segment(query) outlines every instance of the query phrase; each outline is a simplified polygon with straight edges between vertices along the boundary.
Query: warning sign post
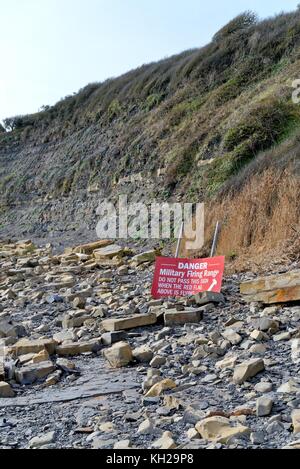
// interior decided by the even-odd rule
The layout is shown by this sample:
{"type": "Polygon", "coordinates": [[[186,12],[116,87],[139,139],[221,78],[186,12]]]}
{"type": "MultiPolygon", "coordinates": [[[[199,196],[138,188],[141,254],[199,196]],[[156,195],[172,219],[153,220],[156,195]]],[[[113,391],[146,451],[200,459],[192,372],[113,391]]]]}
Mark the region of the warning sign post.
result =
{"type": "Polygon", "coordinates": [[[152,296],[157,299],[160,298],[174,297],[191,296],[199,293],[208,291],[213,292],[220,292],[222,287],[222,282],[225,264],[225,256],[205,259],[185,259],[158,257],[156,260],[154,279],[152,289],[152,296]]]}

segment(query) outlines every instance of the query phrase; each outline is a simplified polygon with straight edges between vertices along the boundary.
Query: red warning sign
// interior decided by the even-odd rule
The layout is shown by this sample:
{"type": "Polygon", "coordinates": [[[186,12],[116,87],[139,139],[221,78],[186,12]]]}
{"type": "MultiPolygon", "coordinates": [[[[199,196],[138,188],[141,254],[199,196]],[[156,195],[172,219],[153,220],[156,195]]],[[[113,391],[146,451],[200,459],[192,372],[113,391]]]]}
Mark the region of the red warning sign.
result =
{"type": "Polygon", "coordinates": [[[180,259],[157,257],[154,278],[152,289],[152,295],[155,299],[170,297],[192,296],[198,293],[209,291],[214,292],[220,292],[222,287],[222,282],[225,264],[225,256],[205,259],[180,259]]]}

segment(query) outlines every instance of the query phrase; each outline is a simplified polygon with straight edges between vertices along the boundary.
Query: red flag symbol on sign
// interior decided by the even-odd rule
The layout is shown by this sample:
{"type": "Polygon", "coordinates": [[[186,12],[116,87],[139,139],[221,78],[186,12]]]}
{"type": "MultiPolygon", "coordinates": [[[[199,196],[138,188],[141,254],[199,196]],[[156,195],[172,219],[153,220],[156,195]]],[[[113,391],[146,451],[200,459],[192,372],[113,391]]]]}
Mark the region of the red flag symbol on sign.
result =
{"type": "Polygon", "coordinates": [[[222,287],[222,282],[225,264],[225,256],[205,259],[180,259],[157,257],[154,278],[152,289],[152,296],[155,298],[177,297],[184,296],[191,296],[205,291],[216,292],[220,292],[222,287]]]}

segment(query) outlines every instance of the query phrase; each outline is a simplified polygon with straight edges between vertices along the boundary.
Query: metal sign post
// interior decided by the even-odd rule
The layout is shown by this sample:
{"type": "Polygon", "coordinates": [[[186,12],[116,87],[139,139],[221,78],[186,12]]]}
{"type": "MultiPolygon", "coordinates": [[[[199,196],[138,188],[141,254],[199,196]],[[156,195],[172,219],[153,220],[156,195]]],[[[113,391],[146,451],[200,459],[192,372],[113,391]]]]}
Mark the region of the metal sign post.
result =
{"type": "Polygon", "coordinates": [[[177,245],[176,251],[175,258],[178,258],[180,251],[181,243],[183,235],[184,222],[182,222],[179,233],[177,245]]]}
{"type": "Polygon", "coordinates": [[[215,256],[217,245],[220,232],[220,229],[221,225],[219,221],[218,221],[216,225],[216,227],[214,235],[213,242],[210,255],[211,258],[215,256]]]}

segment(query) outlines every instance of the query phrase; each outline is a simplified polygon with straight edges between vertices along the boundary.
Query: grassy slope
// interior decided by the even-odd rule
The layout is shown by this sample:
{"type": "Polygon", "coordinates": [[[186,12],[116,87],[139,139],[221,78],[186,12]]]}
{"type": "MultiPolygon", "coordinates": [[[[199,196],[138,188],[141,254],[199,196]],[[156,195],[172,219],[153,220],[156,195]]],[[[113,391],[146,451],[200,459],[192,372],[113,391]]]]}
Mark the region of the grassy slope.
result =
{"type": "MultiPolygon", "coordinates": [[[[273,209],[266,210],[268,224],[263,229],[264,240],[268,236],[276,203],[283,203],[276,191],[268,191],[268,181],[274,177],[280,177],[280,183],[284,185],[289,170],[295,179],[297,193],[299,170],[300,105],[292,104],[292,80],[299,78],[300,68],[300,11],[241,27],[239,18],[217,34],[212,43],[201,49],[189,51],[154,64],[146,65],[123,76],[103,83],[90,85],[76,95],[66,98],[53,107],[38,114],[22,118],[13,132],[0,135],[0,156],[6,154],[0,173],[1,196],[10,203],[22,195],[30,194],[39,188],[44,193],[51,192],[56,198],[63,194],[71,197],[79,189],[96,182],[107,185],[109,191],[113,182],[131,173],[142,171],[154,172],[159,168],[167,168],[163,187],[157,187],[157,194],[166,197],[179,196],[189,201],[206,200],[214,209],[209,221],[208,236],[216,216],[226,219],[227,225],[247,223],[251,203],[239,222],[231,213],[239,209],[232,202],[244,197],[252,180],[252,191],[264,191],[270,194],[273,209]],[[53,167],[40,159],[38,175],[33,170],[42,145],[53,145],[59,141],[61,147],[75,135],[79,135],[83,146],[89,150],[75,155],[68,166],[58,150],[53,150],[53,167]],[[22,161],[20,148],[33,143],[39,150],[29,161],[22,161]],[[97,149],[100,141],[105,143],[104,148],[95,152],[91,150],[93,138],[97,149]],[[105,157],[114,148],[108,159],[110,171],[104,168],[105,157]],[[6,157],[14,147],[12,161],[6,157]]],[[[219,249],[233,257],[261,240],[258,235],[247,233],[231,242],[226,241],[226,229],[219,249]]],[[[276,244],[293,235],[278,228],[276,244]]],[[[293,218],[299,215],[297,209],[285,209],[293,218]]],[[[257,206],[271,205],[257,197],[257,206]]],[[[256,223],[256,218],[252,216],[252,225],[256,223]]],[[[292,224],[297,225],[299,217],[292,224]]]]}

